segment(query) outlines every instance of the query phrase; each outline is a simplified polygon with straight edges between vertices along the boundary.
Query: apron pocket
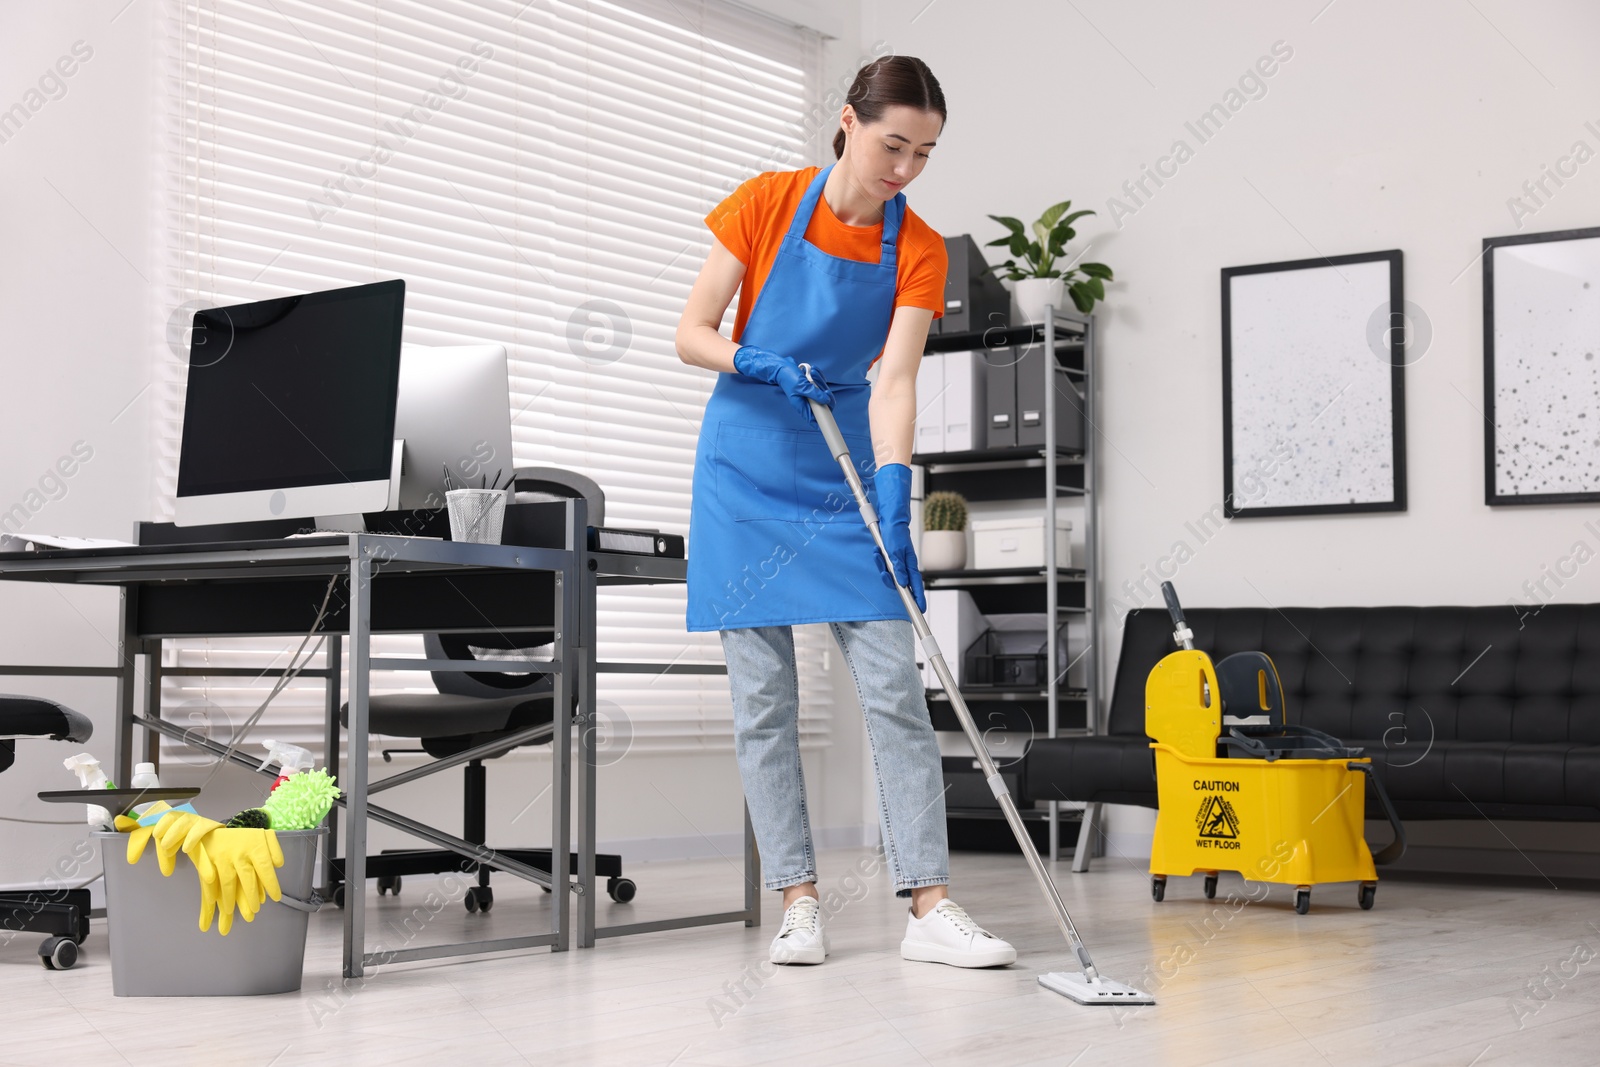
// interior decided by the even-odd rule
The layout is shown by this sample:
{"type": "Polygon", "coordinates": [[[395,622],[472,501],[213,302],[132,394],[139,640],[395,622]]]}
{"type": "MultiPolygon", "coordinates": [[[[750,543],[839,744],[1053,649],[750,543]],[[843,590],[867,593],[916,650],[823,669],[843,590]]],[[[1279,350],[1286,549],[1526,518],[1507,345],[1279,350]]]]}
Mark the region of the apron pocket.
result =
{"type": "MultiPolygon", "coordinates": [[[[797,443],[794,470],[795,491],[799,515],[794,521],[818,524],[845,521],[860,525],[859,510],[839,463],[833,456],[819,430],[797,443]]],[[[870,500],[874,501],[872,472],[875,468],[870,436],[844,433],[844,441],[870,500]]]]}
{"type": "Polygon", "coordinates": [[[718,424],[715,437],[716,496],[722,505],[736,521],[763,520],[799,521],[801,511],[796,494],[795,473],[797,434],[788,428],[755,426],[724,422],[718,424]]]}

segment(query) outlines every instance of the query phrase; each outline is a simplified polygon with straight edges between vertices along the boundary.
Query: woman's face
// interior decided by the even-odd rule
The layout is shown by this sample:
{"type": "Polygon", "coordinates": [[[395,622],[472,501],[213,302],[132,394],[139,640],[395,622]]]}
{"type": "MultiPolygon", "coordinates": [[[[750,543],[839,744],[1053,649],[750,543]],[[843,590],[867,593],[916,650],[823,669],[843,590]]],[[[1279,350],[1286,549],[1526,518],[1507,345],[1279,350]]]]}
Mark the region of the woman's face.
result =
{"type": "Polygon", "coordinates": [[[844,105],[842,121],[847,133],[846,155],[852,162],[851,168],[859,186],[869,194],[882,201],[888,201],[905,188],[923,169],[944,123],[937,112],[925,111],[906,106],[893,106],[886,109],[881,121],[862,124],[851,105],[844,105]]]}

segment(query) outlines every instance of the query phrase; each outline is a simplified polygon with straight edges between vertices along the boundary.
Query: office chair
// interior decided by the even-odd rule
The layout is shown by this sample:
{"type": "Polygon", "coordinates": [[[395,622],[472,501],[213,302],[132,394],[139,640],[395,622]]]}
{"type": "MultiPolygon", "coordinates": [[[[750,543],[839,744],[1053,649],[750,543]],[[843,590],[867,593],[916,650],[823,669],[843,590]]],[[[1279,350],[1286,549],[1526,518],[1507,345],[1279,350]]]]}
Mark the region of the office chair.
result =
{"type": "MultiPolygon", "coordinates": [[[[37,948],[42,964],[48,969],[69,969],[78,961],[78,946],[89,936],[90,894],[86,888],[0,892],[0,929],[19,931],[34,930],[52,934],[37,948]]],[[[0,772],[14,764],[16,739],[41,737],[83,744],[92,736],[92,723],[85,715],[48,699],[0,694],[0,772]]]]}
{"type": "MultiPolygon", "coordinates": [[[[553,736],[553,678],[549,673],[454,672],[430,672],[437,693],[378,695],[369,700],[369,732],[420,741],[421,749],[384,750],[386,762],[394,751],[420,751],[439,759],[540,724],[545,732],[519,744],[549,744],[553,736]]],[[[469,913],[486,913],[492,908],[491,865],[478,864],[446,849],[388,850],[367,858],[367,876],[378,880],[378,892],[399,894],[405,874],[477,871],[478,884],[470,888],[463,902],[469,913]]],[[[596,482],[576,473],[553,467],[521,468],[514,472],[515,492],[586,500],[590,524],[603,524],[604,494],[596,482]]],[[[423,635],[426,654],[429,659],[513,658],[516,652],[534,652],[518,645],[526,638],[497,633],[423,635]]],[[[463,838],[477,844],[486,844],[486,769],[481,758],[464,765],[463,838]]],[[[621,857],[615,854],[597,854],[595,866],[613,900],[624,903],[635,897],[636,884],[622,875],[621,857]]],[[[495,849],[509,859],[553,873],[551,849],[495,849]]],[[[333,861],[339,883],[333,887],[333,900],[344,906],[343,860],[333,861]]],[[[568,873],[576,873],[576,854],[569,856],[568,873]]],[[[493,759],[518,746],[513,745],[482,758],[493,759]]],[[[348,704],[341,706],[341,722],[347,722],[348,704]]]]}

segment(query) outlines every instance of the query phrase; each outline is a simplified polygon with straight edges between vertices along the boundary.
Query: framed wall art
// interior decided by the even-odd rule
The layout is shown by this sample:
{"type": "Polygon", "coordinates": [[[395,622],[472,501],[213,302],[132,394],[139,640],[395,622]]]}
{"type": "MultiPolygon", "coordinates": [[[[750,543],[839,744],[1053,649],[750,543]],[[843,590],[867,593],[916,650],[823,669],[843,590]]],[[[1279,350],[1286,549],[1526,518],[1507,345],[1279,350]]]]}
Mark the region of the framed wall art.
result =
{"type": "Polygon", "coordinates": [[[1406,507],[1404,389],[1407,336],[1400,250],[1365,253],[1222,269],[1223,467],[1225,514],[1230,517],[1401,511],[1406,507]]]}
{"type": "Polygon", "coordinates": [[[1484,436],[1485,500],[1488,505],[1590,503],[1600,501],[1600,227],[1483,239],[1484,436]]]}

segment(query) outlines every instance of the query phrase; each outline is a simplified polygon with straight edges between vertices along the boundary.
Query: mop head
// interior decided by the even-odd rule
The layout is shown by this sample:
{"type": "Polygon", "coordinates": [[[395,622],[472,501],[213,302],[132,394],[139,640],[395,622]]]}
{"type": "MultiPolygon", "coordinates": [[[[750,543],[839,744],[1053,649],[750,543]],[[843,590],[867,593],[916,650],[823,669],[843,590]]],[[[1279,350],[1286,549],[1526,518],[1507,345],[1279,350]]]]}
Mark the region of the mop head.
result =
{"type": "Polygon", "coordinates": [[[1154,997],[1130,986],[1111,980],[1098,977],[1090,979],[1080,972],[1051,972],[1038,976],[1039,984],[1078,1003],[1087,1005],[1100,1004],[1155,1005],[1154,997]]]}

